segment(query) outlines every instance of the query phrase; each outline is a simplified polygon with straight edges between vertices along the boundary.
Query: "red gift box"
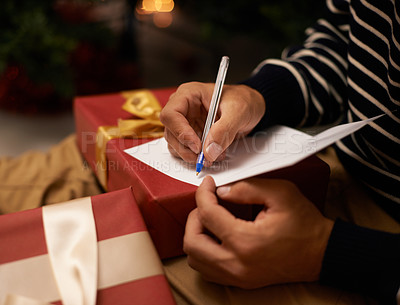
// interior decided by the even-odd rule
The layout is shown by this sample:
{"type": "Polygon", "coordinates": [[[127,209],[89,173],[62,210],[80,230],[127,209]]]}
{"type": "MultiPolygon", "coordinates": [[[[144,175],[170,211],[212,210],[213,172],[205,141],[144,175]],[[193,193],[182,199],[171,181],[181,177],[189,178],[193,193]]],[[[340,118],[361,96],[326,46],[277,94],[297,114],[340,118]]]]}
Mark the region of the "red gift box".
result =
{"type": "MultiPolygon", "coordinates": [[[[76,97],[74,104],[74,113],[78,146],[88,164],[97,175],[103,187],[107,189],[108,183],[108,179],[106,174],[108,165],[103,163],[101,159],[110,152],[107,143],[111,138],[121,138],[119,131],[115,128],[118,124],[118,121],[138,118],[133,114],[123,109],[123,105],[128,101],[127,95],[134,100],[149,100],[153,99],[162,107],[166,104],[170,95],[177,89],[173,88],[165,88],[167,89],[149,90],[136,90],[117,93],[92,96],[76,97]]],[[[123,139],[120,144],[123,145],[123,139]]],[[[146,138],[146,134],[142,136],[146,138]]]]}
{"type": "MultiPolygon", "coordinates": [[[[98,267],[96,304],[175,304],[170,288],[163,272],[161,263],[147,230],[130,188],[112,192],[65,203],[49,206],[50,208],[65,209],[64,213],[69,213],[71,204],[77,204],[81,207],[84,200],[91,207],[95,225],[95,245],[98,249],[98,267]]],[[[45,214],[44,207],[0,216],[0,283],[0,304],[4,301],[7,296],[16,295],[21,298],[27,298],[54,304],[62,304],[60,293],[60,284],[56,279],[56,274],[51,255],[52,245],[49,245],[49,235],[54,234],[54,230],[46,229],[45,214]]],[[[56,236],[56,240],[64,243],[66,236],[56,236]]],[[[71,212],[72,218],[78,218],[71,212]]]]}
{"type": "MultiPolygon", "coordinates": [[[[184,230],[187,217],[190,211],[195,208],[195,200],[194,195],[197,187],[171,178],[126,154],[123,150],[153,140],[147,139],[112,138],[107,141],[105,152],[107,163],[107,190],[115,190],[129,186],[133,187],[135,197],[154,243],[159,254],[162,259],[176,256],[183,254],[182,246],[184,230]]],[[[78,144],[86,159],[96,172],[96,141],[87,138],[88,133],[94,133],[100,126],[117,124],[118,119],[133,116],[120,109],[125,100],[120,94],[93,96],[75,99],[75,110],[78,144]]],[[[296,165],[261,175],[261,177],[286,179],[294,182],[307,197],[321,209],[325,199],[330,170],[328,165],[315,156],[311,156],[296,165]]],[[[258,209],[224,203],[233,212],[242,218],[249,219],[253,218],[258,209]]],[[[151,91],[157,98],[161,105],[165,105],[174,89],[160,89],[151,91]]]]}
{"type": "MultiPolygon", "coordinates": [[[[140,208],[148,229],[159,254],[162,259],[183,254],[182,245],[187,215],[196,207],[195,198],[196,186],[176,180],[126,154],[123,150],[144,143],[145,140],[126,139],[122,142],[117,139],[109,140],[108,148],[111,153],[107,154],[108,162],[108,188],[112,190],[133,185],[134,194],[140,208]]],[[[286,179],[296,184],[304,195],[309,199],[321,210],[324,204],[330,172],[329,166],[324,162],[315,156],[311,156],[295,165],[263,174],[256,177],[265,178],[286,179]]],[[[257,206],[240,205],[222,202],[235,216],[249,220],[254,218],[259,210],[257,206]]]]}

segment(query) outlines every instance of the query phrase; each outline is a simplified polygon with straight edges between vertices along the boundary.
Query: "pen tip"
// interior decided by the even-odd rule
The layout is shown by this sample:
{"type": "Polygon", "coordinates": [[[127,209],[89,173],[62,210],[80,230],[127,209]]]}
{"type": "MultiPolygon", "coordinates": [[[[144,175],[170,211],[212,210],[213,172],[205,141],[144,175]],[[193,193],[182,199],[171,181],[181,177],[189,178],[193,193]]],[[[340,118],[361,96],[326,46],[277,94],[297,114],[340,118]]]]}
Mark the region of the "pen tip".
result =
{"type": "Polygon", "coordinates": [[[196,176],[200,175],[199,174],[199,172],[196,172],[196,176]]]}

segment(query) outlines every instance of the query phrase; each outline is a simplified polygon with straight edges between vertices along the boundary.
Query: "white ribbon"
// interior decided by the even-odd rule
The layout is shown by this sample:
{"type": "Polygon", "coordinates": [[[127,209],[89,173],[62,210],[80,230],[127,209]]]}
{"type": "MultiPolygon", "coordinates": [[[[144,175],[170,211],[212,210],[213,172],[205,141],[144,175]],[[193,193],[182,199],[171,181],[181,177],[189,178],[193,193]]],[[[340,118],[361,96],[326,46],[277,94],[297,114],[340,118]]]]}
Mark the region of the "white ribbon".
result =
{"type": "Polygon", "coordinates": [[[97,242],[93,215],[90,197],[43,208],[43,219],[48,250],[48,254],[40,255],[0,265],[0,305],[44,305],[61,299],[63,304],[95,304],[97,289],[103,289],[140,279],[163,274],[163,268],[148,232],[142,231],[115,237],[97,242]]]}
{"type": "Polygon", "coordinates": [[[97,269],[98,263],[96,230],[90,197],[85,197],[62,204],[45,206],[42,211],[44,228],[48,252],[50,260],[63,305],[96,305],[97,283],[97,269]]]}

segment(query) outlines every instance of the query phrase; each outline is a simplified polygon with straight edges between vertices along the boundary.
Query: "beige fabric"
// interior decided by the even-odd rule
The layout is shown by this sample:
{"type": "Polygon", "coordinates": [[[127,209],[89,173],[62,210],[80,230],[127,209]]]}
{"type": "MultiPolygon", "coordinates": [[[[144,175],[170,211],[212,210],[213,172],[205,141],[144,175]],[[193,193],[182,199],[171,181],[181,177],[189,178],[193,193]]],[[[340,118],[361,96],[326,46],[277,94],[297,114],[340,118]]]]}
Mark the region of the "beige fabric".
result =
{"type": "Polygon", "coordinates": [[[102,192],[94,176],[89,168],[85,166],[80,153],[77,147],[75,135],[71,135],[45,153],[31,151],[14,158],[0,158],[0,214],[2,214],[34,208],[44,205],[98,194],[102,192]]]}
{"type": "MultiPolygon", "coordinates": [[[[376,304],[376,302],[366,297],[315,283],[303,283],[279,285],[253,290],[245,290],[231,287],[227,287],[205,282],[197,272],[188,267],[185,256],[164,261],[165,270],[177,301],[179,305],[191,304],[196,305],[257,305],[261,304],[276,305],[329,305],[333,304],[340,305],[363,305],[376,304]]],[[[379,208],[367,195],[362,186],[349,175],[338,160],[333,149],[329,148],[318,156],[331,166],[331,176],[327,196],[325,212],[326,216],[333,219],[337,217],[368,227],[393,232],[400,232],[400,225],[379,208]]]]}
{"type": "MultiPolygon", "coordinates": [[[[98,194],[102,192],[96,180],[90,170],[85,165],[77,148],[74,134],[58,144],[47,153],[29,152],[17,158],[6,158],[0,159],[0,213],[7,213],[71,199],[98,194]]],[[[241,304],[252,305],[264,304],[273,305],[328,305],[332,304],[341,305],[371,305],[376,303],[366,297],[313,283],[284,284],[253,290],[246,290],[218,285],[205,282],[197,272],[188,267],[185,256],[163,261],[164,267],[178,305],[185,305],[189,304],[198,305],[237,305],[241,304]]],[[[339,216],[343,219],[368,227],[393,232],[400,232],[400,225],[374,204],[362,188],[344,169],[338,160],[333,149],[329,148],[318,156],[331,166],[331,177],[326,204],[325,215],[333,219],[339,216]]]]}

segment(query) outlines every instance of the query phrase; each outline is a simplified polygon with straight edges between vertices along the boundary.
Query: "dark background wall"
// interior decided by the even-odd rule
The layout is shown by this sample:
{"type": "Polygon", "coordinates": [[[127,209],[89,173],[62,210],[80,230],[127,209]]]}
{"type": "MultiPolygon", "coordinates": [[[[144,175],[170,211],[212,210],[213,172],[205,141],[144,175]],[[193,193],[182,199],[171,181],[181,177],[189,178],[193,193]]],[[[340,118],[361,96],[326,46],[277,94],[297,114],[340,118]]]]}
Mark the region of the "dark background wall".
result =
{"type": "Polygon", "coordinates": [[[259,62],[268,57],[278,57],[285,46],[302,42],[305,28],[321,17],[324,4],[324,0],[218,0],[175,0],[172,12],[140,14],[142,1],[122,0],[19,0],[2,0],[0,6],[0,108],[10,111],[28,113],[53,113],[70,109],[72,98],[77,95],[95,94],[146,87],[150,88],[176,86],[183,82],[192,80],[210,82],[214,80],[220,57],[225,54],[231,57],[231,63],[226,82],[235,83],[248,76],[259,62]],[[170,23],[166,28],[161,22],[170,23]]]}
{"type": "Polygon", "coordinates": [[[268,57],[278,57],[285,46],[301,42],[304,36],[304,29],[321,16],[325,0],[175,0],[172,12],[143,14],[143,1],[149,1],[170,4],[170,0],[0,0],[0,158],[16,156],[28,150],[46,151],[74,131],[74,119],[71,109],[74,96],[105,93],[142,88],[176,87],[182,82],[193,81],[214,82],[221,55],[231,56],[231,63],[227,77],[227,83],[235,83],[247,77],[259,62],[268,57]]]}

